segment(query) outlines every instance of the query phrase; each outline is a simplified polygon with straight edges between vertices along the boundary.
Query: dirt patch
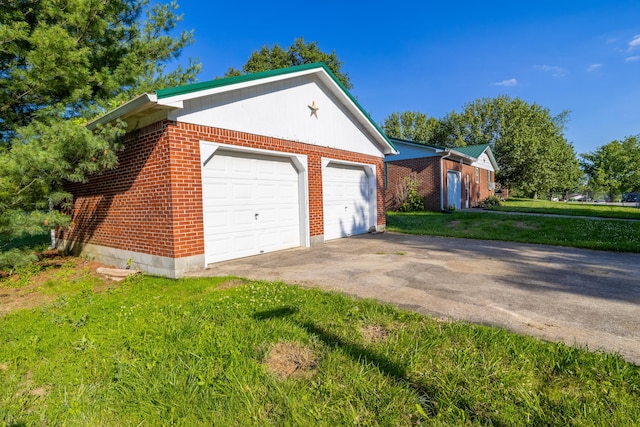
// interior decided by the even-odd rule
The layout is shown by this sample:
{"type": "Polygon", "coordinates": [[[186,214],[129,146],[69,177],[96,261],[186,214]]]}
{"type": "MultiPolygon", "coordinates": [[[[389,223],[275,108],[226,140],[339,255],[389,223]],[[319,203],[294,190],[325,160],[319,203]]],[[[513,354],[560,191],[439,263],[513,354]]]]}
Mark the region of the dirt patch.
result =
{"type": "Polygon", "coordinates": [[[31,389],[29,392],[30,395],[40,397],[45,397],[49,392],[48,387],[37,387],[39,388],[31,389]]]}
{"type": "Polygon", "coordinates": [[[372,324],[370,325],[366,325],[362,327],[361,332],[364,340],[369,343],[373,343],[380,342],[385,340],[389,337],[390,333],[388,329],[380,325],[372,324]]]}
{"type": "Polygon", "coordinates": [[[452,228],[457,228],[460,224],[461,222],[457,220],[453,221],[450,221],[446,223],[447,227],[452,228]]]}
{"type": "Polygon", "coordinates": [[[220,291],[236,287],[241,286],[245,284],[245,281],[241,279],[232,279],[221,283],[217,286],[216,286],[215,290],[220,291]]]}
{"type": "Polygon", "coordinates": [[[313,351],[307,347],[297,343],[282,342],[274,345],[265,359],[264,364],[267,370],[282,379],[292,378],[307,378],[313,376],[318,365],[318,361],[313,351]]]}
{"type": "Polygon", "coordinates": [[[44,306],[54,301],[58,297],[40,292],[42,286],[50,280],[59,280],[60,273],[64,268],[64,279],[72,281],[84,275],[89,274],[98,278],[94,292],[100,292],[114,286],[114,282],[101,277],[95,272],[100,266],[104,268],[105,264],[76,257],[67,257],[54,253],[44,255],[42,260],[38,262],[37,266],[43,270],[39,272],[20,275],[16,274],[3,278],[0,282],[0,316],[19,310],[36,308],[44,306]]]}

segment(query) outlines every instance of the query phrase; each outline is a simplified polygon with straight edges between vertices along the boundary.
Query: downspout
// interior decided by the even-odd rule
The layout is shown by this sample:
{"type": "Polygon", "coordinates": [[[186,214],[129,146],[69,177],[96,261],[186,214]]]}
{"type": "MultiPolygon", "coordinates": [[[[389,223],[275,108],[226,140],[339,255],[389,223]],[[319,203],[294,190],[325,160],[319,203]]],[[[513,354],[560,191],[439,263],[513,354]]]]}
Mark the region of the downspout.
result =
{"type": "Polygon", "coordinates": [[[444,195],[443,174],[443,160],[448,157],[452,154],[451,150],[447,150],[447,154],[441,157],[440,160],[440,197],[441,211],[444,211],[444,195]]]}

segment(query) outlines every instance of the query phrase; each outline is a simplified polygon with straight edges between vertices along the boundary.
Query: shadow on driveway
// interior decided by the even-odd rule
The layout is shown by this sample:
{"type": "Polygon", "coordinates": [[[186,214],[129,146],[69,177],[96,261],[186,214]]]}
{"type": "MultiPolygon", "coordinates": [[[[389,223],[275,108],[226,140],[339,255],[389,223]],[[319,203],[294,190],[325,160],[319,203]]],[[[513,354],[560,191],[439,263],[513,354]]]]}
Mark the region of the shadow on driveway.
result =
{"type": "Polygon", "coordinates": [[[372,298],[422,313],[503,327],[513,331],[571,345],[586,346],[590,349],[618,353],[630,361],[640,365],[640,254],[618,253],[506,242],[432,237],[386,233],[333,240],[317,246],[277,252],[210,265],[208,270],[193,274],[203,276],[239,276],[259,280],[279,281],[337,291],[363,298],[372,298]]]}

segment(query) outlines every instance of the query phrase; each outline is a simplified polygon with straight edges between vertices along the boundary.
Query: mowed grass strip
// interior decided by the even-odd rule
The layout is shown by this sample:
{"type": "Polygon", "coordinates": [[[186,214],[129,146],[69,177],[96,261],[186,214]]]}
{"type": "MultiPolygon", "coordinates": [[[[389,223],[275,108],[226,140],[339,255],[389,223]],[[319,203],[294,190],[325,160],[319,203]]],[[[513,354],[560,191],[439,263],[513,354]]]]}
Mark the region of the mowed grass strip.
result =
{"type": "Polygon", "coordinates": [[[50,306],[15,312],[0,319],[0,425],[232,425],[255,426],[308,425],[394,425],[638,425],[640,421],[640,368],[612,355],[591,352],[520,336],[495,328],[429,318],[367,300],[358,300],[337,294],[285,285],[229,278],[172,280],[141,276],[97,293],[91,289],[96,279],[87,274],[79,277],[61,274],[56,288],[61,296],[50,306]]]}
{"type": "Polygon", "coordinates": [[[547,214],[609,218],[630,219],[640,220],[640,210],[635,203],[626,203],[625,206],[602,203],[568,202],[554,202],[543,200],[538,200],[519,198],[510,198],[499,206],[494,206],[487,209],[498,211],[547,214]]]}
{"type": "Polygon", "coordinates": [[[515,215],[487,212],[460,211],[448,214],[430,212],[406,213],[388,212],[387,217],[387,230],[396,232],[438,236],[533,243],[622,252],[640,252],[640,222],[581,218],[571,218],[548,216],[515,215]]]}

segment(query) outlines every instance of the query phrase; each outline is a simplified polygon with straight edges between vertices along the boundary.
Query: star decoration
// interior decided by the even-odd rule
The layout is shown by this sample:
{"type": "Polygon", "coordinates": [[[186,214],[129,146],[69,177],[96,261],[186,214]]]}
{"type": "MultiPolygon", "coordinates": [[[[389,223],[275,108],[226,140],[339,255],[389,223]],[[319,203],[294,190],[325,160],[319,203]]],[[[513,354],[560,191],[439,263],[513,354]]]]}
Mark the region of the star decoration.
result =
{"type": "Polygon", "coordinates": [[[318,117],[317,113],[319,109],[315,104],[315,100],[314,102],[313,100],[312,105],[308,105],[308,107],[310,110],[311,111],[310,116],[315,116],[317,120],[318,118],[318,117]]]}

